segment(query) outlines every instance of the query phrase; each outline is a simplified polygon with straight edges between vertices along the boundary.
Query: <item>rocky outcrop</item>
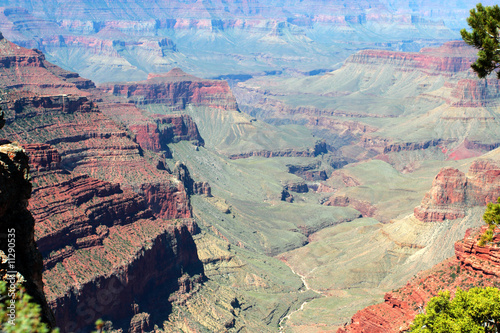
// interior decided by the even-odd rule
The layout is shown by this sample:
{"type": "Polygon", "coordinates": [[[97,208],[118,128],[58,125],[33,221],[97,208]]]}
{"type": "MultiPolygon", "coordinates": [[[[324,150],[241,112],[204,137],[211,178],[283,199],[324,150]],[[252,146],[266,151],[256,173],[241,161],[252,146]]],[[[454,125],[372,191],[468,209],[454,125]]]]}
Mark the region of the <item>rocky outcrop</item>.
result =
{"type": "Polygon", "coordinates": [[[130,102],[141,105],[146,104],[153,104],[160,103],[169,106],[174,110],[184,110],[188,104],[233,110],[238,108],[236,101],[226,81],[209,80],[205,80],[186,74],[181,70],[176,68],[165,74],[149,74],[148,79],[145,81],[126,83],[103,84],[98,87],[104,92],[116,96],[126,97],[130,102]]]}
{"type": "Polygon", "coordinates": [[[25,150],[30,160],[30,166],[31,170],[35,170],[38,172],[58,170],[61,169],[61,157],[55,148],[48,144],[25,144],[21,146],[25,149],[25,150]]]}
{"type": "Polygon", "coordinates": [[[337,333],[353,332],[403,332],[407,330],[416,315],[422,312],[429,299],[437,295],[440,290],[451,290],[452,296],[457,288],[467,290],[475,286],[493,286],[498,288],[500,284],[500,249],[497,244],[500,240],[500,230],[497,229],[492,243],[483,247],[477,246],[480,230],[468,231],[463,240],[455,242],[455,256],[435,266],[431,269],[420,273],[400,289],[386,294],[382,303],[368,307],[358,312],[353,316],[349,325],[339,329],[337,333]]]}
{"type": "Polygon", "coordinates": [[[351,207],[357,210],[361,213],[363,217],[372,217],[375,215],[376,209],[373,205],[371,205],[368,201],[360,200],[343,195],[341,196],[334,196],[330,197],[327,201],[322,204],[328,206],[351,207]]]}
{"type": "MultiPolygon", "coordinates": [[[[464,79],[458,81],[453,90],[451,96],[458,101],[451,104],[457,107],[484,107],[498,104],[498,97],[500,97],[500,85],[497,79],[476,80],[472,79],[464,79]]],[[[494,120],[494,117],[490,117],[483,120],[494,120]]]]}
{"type": "Polygon", "coordinates": [[[81,90],[95,87],[92,81],[79,77],[79,75],[62,69],[46,61],[45,57],[41,51],[34,49],[27,49],[16,45],[7,40],[0,34],[0,87],[4,89],[27,89],[33,93],[48,94],[60,94],[62,89],[67,94],[87,94],[81,90]]]}
{"type": "Polygon", "coordinates": [[[188,218],[192,217],[191,206],[188,195],[182,183],[174,180],[175,181],[157,182],[150,182],[142,184],[138,187],[131,187],[144,197],[148,206],[156,216],[167,219],[188,218]]]}
{"type": "Polygon", "coordinates": [[[299,193],[306,193],[310,190],[309,189],[308,185],[304,182],[291,182],[287,184],[284,187],[285,190],[294,192],[299,193]]]}
{"type": "Polygon", "coordinates": [[[393,152],[409,151],[426,149],[440,145],[443,141],[439,139],[434,139],[432,140],[421,142],[411,142],[391,143],[384,147],[383,153],[385,154],[393,152]]]}
{"type": "MultiPolygon", "coordinates": [[[[478,246],[478,241],[476,235],[470,229],[463,240],[455,244],[455,249],[456,257],[461,264],[463,266],[476,272],[480,272],[482,275],[500,278],[500,249],[499,244],[500,238],[499,229],[495,229],[496,234],[492,242],[484,246],[478,246]]],[[[480,229],[480,235],[486,230],[486,226],[480,229]]]]}
{"type": "Polygon", "coordinates": [[[188,169],[186,165],[178,160],[175,165],[173,173],[177,178],[183,185],[186,190],[187,194],[192,195],[192,194],[203,195],[208,196],[206,197],[211,197],[211,188],[208,182],[194,181],[191,177],[188,169]]]}
{"type": "Polygon", "coordinates": [[[160,140],[167,143],[175,143],[181,141],[189,141],[198,146],[204,146],[204,141],[199,132],[196,124],[189,115],[154,115],[153,117],[159,128],[160,136],[160,140]]]}
{"type": "Polygon", "coordinates": [[[471,47],[463,42],[456,41],[447,43],[440,48],[435,49],[429,48],[423,48],[419,53],[385,51],[381,50],[365,50],[353,55],[346,60],[346,63],[380,66],[384,64],[389,64],[399,70],[418,69],[432,75],[433,74],[438,75],[455,73],[470,70],[470,64],[475,61],[475,55],[471,47]]]}
{"type": "Polygon", "coordinates": [[[424,197],[420,206],[416,207],[414,210],[415,217],[422,221],[442,221],[446,219],[456,219],[465,216],[466,194],[467,179],[464,173],[456,169],[450,168],[445,168],[440,171],[433,181],[432,188],[424,197]]]}
{"type": "Polygon", "coordinates": [[[320,170],[319,168],[321,164],[319,161],[318,163],[314,163],[306,165],[287,165],[288,171],[290,173],[300,177],[307,181],[322,181],[328,178],[326,173],[324,170],[320,170]]]}
{"type": "Polygon", "coordinates": [[[280,194],[280,200],[283,201],[290,203],[293,203],[294,199],[294,196],[292,194],[291,195],[287,189],[283,189],[280,194]]]}
{"type": "Polygon", "coordinates": [[[479,206],[483,206],[490,202],[496,202],[496,198],[500,197],[500,165],[496,162],[492,160],[481,159],[474,162],[470,167],[468,175],[466,175],[457,169],[449,168],[442,169],[435,178],[431,189],[424,197],[420,206],[416,207],[414,210],[415,217],[422,221],[442,221],[446,219],[456,219],[464,216],[466,207],[479,206]]]}
{"type": "MultiPolygon", "coordinates": [[[[54,316],[48,306],[43,290],[42,273],[43,265],[41,256],[34,239],[34,226],[35,222],[27,207],[31,192],[28,158],[25,152],[21,147],[6,140],[0,140],[0,230],[3,239],[0,243],[0,278],[6,280],[15,275],[18,282],[22,282],[28,294],[32,296],[34,301],[41,306],[43,320],[51,326],[55,326],[54,316]],[[8,250],[13,248],[14,252],[8,250]],[[11,243],[14,247],[9,246],[11,243]]],[[[0,110],[0,128],[3,127],[3,115],[0,110]]]]}
{"type": "Polygon", "coordinates": [[[114,103],[104,102],[100,104],[100,110],[106,115],[112,119],[126,126],[135,136],[135,141],[139,144],[141,148],[170,156],[170,151],[167,145],[170,143],[176,143],[180,141],[189,141],[198,146],[204,146],[204,141],[199,132],[196,124],[189,115],[179,114],[158,115],[149,113],[139,109],[134,104],[128,103],[114,103]]]}

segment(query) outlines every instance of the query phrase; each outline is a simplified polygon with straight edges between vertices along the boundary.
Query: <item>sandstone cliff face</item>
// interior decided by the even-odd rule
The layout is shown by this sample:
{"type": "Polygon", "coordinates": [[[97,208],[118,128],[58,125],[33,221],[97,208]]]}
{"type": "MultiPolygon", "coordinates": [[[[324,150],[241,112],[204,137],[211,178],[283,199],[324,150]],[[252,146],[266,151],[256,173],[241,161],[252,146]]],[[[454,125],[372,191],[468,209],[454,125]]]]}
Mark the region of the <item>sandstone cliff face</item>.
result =
{"type": "Polygon", "coordinates": [[[470,167],[468,175],[466,175],[457,169],[449,168],[442,169],[435,178],[431,189],[424,197],[420,206],[415,208],[414,213],[419,220],[428,222],[433,221],[442,221],[446,219],[453,219],[465,217],[465,208],[475,206],[483,206],[490,202],[496,202],[496,198],[500,197],[500,167],[495,161],[483,159],[474,162],[470,167]]]}
{"type": "Polygon", "coordinates": [[[352,318],[351,323],[344,328],[340,328],[337,332],[375,332],[402,332],[408,329],[415,316],[423,310],[429,299],[438,294],[442,290],[449,290],[453,292],[459,287],[464,290],[477,286],[491,286],[500,287],[500,249],[498,245],[500,234],[495,235],[492,243],[483,247],[477,247],[479,230],[473,231],[469,230],[463,239],[455,244],[455,257],[449,259],[418,275],[399,290],[385,294],[384,303],[371,306],[356,313],[352,318]]]}
{"type": "MultiPolygon", "coordinates": [[[[34,226],[35,222],[27,207],[31,192],[28,158],[24,150],[19,146],[2,139],[0,143],[0,229],[3,239],[0,243],[0,253],[2,257],[0,264],[0,278],[5,280],[10,272],[18,272],[23,276],[25,281],[23,284],[36,303],[41,304],[43,320],[51,325],[55,326],[54,316],[48,306],[43,290],[42,273],[43,265],[41,256],[34,238],[34,226]],[[7,239],[15,239],[15,253],[10,253],[7,239]],[[4,258],[10,260],[4,262],[4,258]]],[[[0,110],[0,128],[3,127],[3,114],[0,110]]]]}
{"type": "Polygon", "coordinates": [[[55,148],[48,144],[24,144],[23,147],[30,158],[30,164],[31,170],[35,170],[39,172],[45,171],[49,171],[58,170],[61,168],[61,157],[55,148]]]}

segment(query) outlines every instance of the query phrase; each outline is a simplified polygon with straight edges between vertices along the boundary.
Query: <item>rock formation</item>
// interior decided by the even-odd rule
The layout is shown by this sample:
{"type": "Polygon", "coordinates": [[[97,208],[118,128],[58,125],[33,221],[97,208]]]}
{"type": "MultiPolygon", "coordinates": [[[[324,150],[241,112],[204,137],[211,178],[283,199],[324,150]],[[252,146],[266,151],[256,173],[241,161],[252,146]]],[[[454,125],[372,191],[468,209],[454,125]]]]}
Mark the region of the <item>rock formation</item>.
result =
{"type": "Polygon", "coordinates": [[[333,196],[323,203],[323,205],[330,206],[351,207],[357,210],[361,213],[363,217],[372,217],[375,215],[376,209],[373,205],[366,201],[348,197],[348,196],[343,195],[341,196],[333,196]]]}
{"type": "Polygon", "coordinates": [[[465,217],[465,208],[475,206],[483,206],[490,202],[496,202],[496,198],[500,197],[500,167],[496,161],[485,159],[478,159],[470,166],[468,176],[456,169],[450,168],[443,168],[434,179],[431,190],[425,195],[420,206],[415,208],[414,213],[419,220],[428,222],[433,221],[442,221],[446,219],[453,219],[465,217]]]}
{"type": "Polygon", "coordinates": [[[201,181],[195,182],[191,177],[188,168],[182,162],[178,161],[175,165],[173,173],[177,178],[183,184],[186,191],[189,195],[196,194],[200,195],[204,195],[211,198],[211,188],[208,182],[199,182],[201,181]]]}
{"type": "MultiPolygon", "coordinates": [[[[205,277],[192,235],[200,231],[193,220],[189,198],[183,183],[144,156],[144,150],[152,147],[141,147],[126,128],[101,112],[97,103],[90,99],[92,84],[47,62],[39,51],[28,50],[1,39],[0,46],[7,58],[16,62],[16,70],[6,65],[0,68],[10,69],[14,83],[3,97],[8,127],[0,131],[1,135],[21,143],[30,159],[33,187],[29,206],[34,218],[25,209],[32,187],[27,181],[28,160],[22,148],[9,144],[3,145],[6,171],[15,172],[20,184],[18,192],[9,194],[0,211],[18,224],[27,226],[17,231],[19,243],[29,244],[26,255],[20,247],[18,252],[23,261],[19,260],[19,271],[38,288],[30,287],[29,291],[42,303],[42,256],[34,252],[33,227],[35,222],[35,236],[44,261],[43,279],[48,302],[54,312],[57,324],[63,332],[88,331],[98,317],[113,321],[115,327],[135,331],[141,328],[149,328],[166,320],[178,290],[186,294],[181,298],[186,299],[205,277]],[[12,210],[5,207],[16,207],[16,216],[12,210]],[[27,77],[30,81],[19,85],[27,77]],[[10,200],[20,200],[17,205],[10,200]],[[31,264],[36,267],[20,267],[31,264]]],[[[162,117],[158,123],[170,140],[183,140],[193,135],[193,140],[201,140],[194,124],[186,117],[162,117]]],[[[13,185],[5,183],[1,192],[14,189],[13,185]]],[[[1,78],[0,87],[8,87],[1,78]]],[[[202,186],[197,191],[210,191],[202,186]]],[[[47,320],[53,320],[46,311],[47,320]]]]}
{"type": "MultiPolygon", "coordinates": [[[[31,189],[28,158],[24,150],[19,146],[4,139],[0,139],[0,228],[2,241],[0,243],[0,278],[5,280],[10,275],[18,273],[17,280],[23,284],[28,294],[32,296],[34,301],[40,305],[42,309],[43,320],[54,328],[55,324],[54,317],[47,303],[43,288],[42,276],[43,262],[34,237],[34,229],[35,221],[27,208],[31,193],[31,189]],[[14,248],[8,245],[14,243],[14,248]],[[15,249],[14,253],[8,250],[15,249]]],[[[0,111],[0,129],[4,124],[2,111],[0,111]]]]}
{"type": "Polygon", "coordinates": [[[103,84],[99,86],[102,91],[109,94],[126,97],[130,102],[141,105],[155,103],[160,103],[169,106],[174,110],[184,110],[188,104],[199,106],[206,106],[216,108],[226,108],[237,109],[237,104],[226,81],[204,80],[187,74],[178,68],[175,68],[164,74],[149,74],[148,79],[145,81],[126,83],[103,84]]]}
{"type": "Polygon", "coordinates": [[[458,288],[465,290],[478,286],[491,286],[500,287],[500,249],[498,245],[500,238],[500,230],[496,229],[497,234],[494,238],[492,243],[482,247],[477,246],[480,230],[469,230],[463,239],[455,244],[455,256],[435,266],[431,269],[420,273],[400,289],[386,294],[382,303],[368,307],[358,312],[353,316],[350,324],[338,330],[338,333],[353,332],[401,332],[406,331],[416,315],[422,311],[430,298],[437,295],[440,290],[449,290],[453,293],[458,288]]]}
{"type": "Polygon", "coordinates": [[[379,66],[388,63],[400,70],[403,68],[407,69],[412,68],[422,70],[427,73],[435,75],[442,72],[447,73],[454,73],[469,70],[471,62],[475,61],[475,54],[466,44],[460,41],[446,43],[446,46],[437,50],[433,48],[424,48],[418,53],[382,51],[383,50],[370,50],[362,51],[350,57],[347,61],[358,64],[379,66]]]}
{"type": "Polygon", "coordinates": [[[288,171],[290,173],[298,176],[302,178],[307,181],[322,181],[328,178],[325,170],[319,170],[321,163],[313,163],[306,165],[287,165],[288,171]]]}
{"type": "Polygon", "coordinates": [[[85,95],[86,93],[80,90],[95,87],[92,81],[81,78],[78,74],[67,71],[48,62],[42,52],[35,49],[30,49],[22,48],[5,39],[0,33],[0,88],[7,89],[28,90],[31,92],[45,94],[63,94],[74,94],[85,95]]]}
{"type": "Polygon", "coordinates": [[[189,202],[181,182],[171,190],[168,184],[145,185],[144,193],[121,189],[120,185],[98,180],[85,175],[75,175],[59,167],[59,153],[49,144],[26,144],[28,154],[33,156],[31,163],[34,187],[29,208],[36,222],[35,229],[38,246],[43,255],[45,291],[49,303],[55,314],[56,322],[64,332],[85,329],[100,317],[111,319],[119,327],[137,327],[134,315],[139,310],[153,316],[151,320],[164,320],[170,308],[169,295],[179,289],[178,280],[182,278],[192,285],[188,290],[195,288],[193,283],[203,280],[203,267],[197,256],[196,247],[190,234],[198,231],[196,224],[188,219],[191,215],[189,202]],[[185,220],[181,223],[154,217],[154,215],[185,220]],[[119,304],[136,304],[136,308],[125,308],[119,304]],[[162,304],[163,316],[157,312],[157,304],[162,304]],[[158,301],[159,294],[165,299],[162,303],[158,301]],[[155,296],[150,292],[151,287],[155,288],[155,296]]]}

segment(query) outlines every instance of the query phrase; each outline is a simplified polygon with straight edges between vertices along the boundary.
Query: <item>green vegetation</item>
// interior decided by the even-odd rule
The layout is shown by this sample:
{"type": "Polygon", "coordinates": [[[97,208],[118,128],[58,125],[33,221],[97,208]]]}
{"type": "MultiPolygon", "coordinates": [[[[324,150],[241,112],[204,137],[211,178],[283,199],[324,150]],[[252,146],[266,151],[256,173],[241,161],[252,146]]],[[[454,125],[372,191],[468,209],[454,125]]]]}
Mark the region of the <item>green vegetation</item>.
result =
{"type": "MultiPolygon", "coordinates": [[[[489,6],[484,7],[480,2],[476,7],[470,11],[470,15],[467,21],[472,30],[470,33],[463,29],[461,31],[462,39],[468,44],[478,49],[478,59],[471,66],[480,78],[484,78],[500,67],[500,37],[499,33],[500,11],[500,7],[497,5],[491,7],[489,6]]],[[[496,71],[497,77],[500,79],[500,72],[496,71]]]]}
{"type": "Polygon", "coordinates": [[[445,332],[482,332],[487,333],[500,332],[500,291],[498,288],[489,287],[485,288],[473,288],[468,291],[458,289],[454,298],[450,301],[450,291],[439,292],[439,295],[431,299],[427,305],[425,313],[417,315],[414,322],[411,327],[411,332],[432,332],[436,333],[445,332]]]}
{"type": "Polygon", "coordinates": [[[39,333],[60,332],[57,330],[51,330],[46,323],[42,322],[41,315],[41,309],[39,305],[32,302],[32,298],[25,292],[24,288],[16,288],[15,295],[12,295],[7,283],[7,282],[0,280],[0,331],[5,333],[14,332],[28,332],[39,333]],[[11,309],[11,303],[15,308],[15,313],[13,308],[11,309]]]}
{"type": "Polygon", "coordinates": [[[491,242],[493,240],[494,232],[495,228],[500,225],[500,197],[499,197],[496,204],[492,203],[488,203],[486,210],[483,216],[484,220],[488,226],[488,228],[481,236],[478,245],[483,247],[487,242],[491,242]]]}

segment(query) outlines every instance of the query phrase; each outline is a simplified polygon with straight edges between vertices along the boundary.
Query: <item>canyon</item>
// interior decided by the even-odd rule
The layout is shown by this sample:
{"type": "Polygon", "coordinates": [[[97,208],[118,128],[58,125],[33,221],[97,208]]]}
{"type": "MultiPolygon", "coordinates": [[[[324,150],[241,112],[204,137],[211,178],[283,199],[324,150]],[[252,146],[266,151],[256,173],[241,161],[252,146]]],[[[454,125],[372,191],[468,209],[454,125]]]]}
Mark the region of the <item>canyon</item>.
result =
{"type": "MultiPolygon", "coordinates": [[[[382,1],[333,3],[321,0],[293,5],[289,2],[242,2],[199,1],[140,3],[73,2],[61,7],[51,1],[0,1],[0,65],[0,103],[6,125],[0,132],[1,141],[16,152],[1,155],[21,162],[21,217],[34,228],[27,243],[32,252],[36,242],[41,257],[32,253],[24,275],[36,285],[29,290],[44,307],[45,320],[60,327],[62,332],[86,332],[102,317],[106,329],[128,332],[319,332],[404,331],[431,296],[445,288],[498,285],[497,234],[494,243],[480,249],[475,243],[485,205],[500,196],[500,164],[497,79],[478,80],[469,68],[477,52],[456,39],[472,2],[436,6],[422,1],[403,5],[382,1]]],[[[0,201],[0,215],[15,205],[0,201]]]]}
{"type": "MultiPolygon", "coordinates": [[[[190,69],[190,73],[207,78],[225,75],[260,75],[281,72],[293,74],[320,73],[334,69],[349,55],[364,49],[385,49],[403,51],[414,51],[427,46],[433,46],[459,37],[458,31],[464,26],[468,10],[476,4],[472,1],[464,1],[459,4],[449,1],[440,6],[424,1],[411,2],[369,1],[341,1],[333,3],[322,0],[311,0],[306,3],[290,1],[247,1],[241,2],[212,0],[203,2],[191,1],[159,1],[152,3],[133,1],[112,4],[102,1],[91,3],[76,1],[61,7],[54,1],[20,1],[2,0],[0,4],[0,29],[8,39],[22,46],[42,50],[52,63],[100,83],[111,81],[132,81],[145,80],[149,73],[167,72],[175,67],[190,69]]],[[[488,0],[485,5],[494,3],[488,0]]]]}
{"type": "MultiPolygon", "coordinates": [[[[124,129],[100,112],[97,104],[88,98],[95,85],[73,73],[67,73],[45,61],[41,53],[21,48],[1,38],[3,70],[19,82],[23,79],[30,78],[27,83],[5,86],[7,93],[2,101],[7,116],[5,120],[9,128],[1,134],[21,143],[30,161],[29,167],[32,187],[29,209],[35,222],[34,235],[43,258],[44,292],[48,303],[54,312],[56,322],[64,332],[87,330],[99,318],[108,315],[113,317],[115,324],[131,330],[152,328],[158,321],[157,315],[164,316],[168,312],[175,297],[169,295],[181,288],[183,298],[204,279],[202,264],[197,255],[196,248],[192,235],[200,231],[192,218],[189,196],[181,181],[171,174],[152,165],[142,155],[141,148],[124,129]],[[120,307],[121,301],[133,304],[130,308],[120,307]],[[155,302],[150,301],[152,287],[155,291],[155,302]],[[95,178],[105,175],[106,181],[95,178]],[[158,307],[160,298],[164,307],[158,307]]],[[[173,127],[180,128],[183,122],[174,122],[173,127]]]]}

